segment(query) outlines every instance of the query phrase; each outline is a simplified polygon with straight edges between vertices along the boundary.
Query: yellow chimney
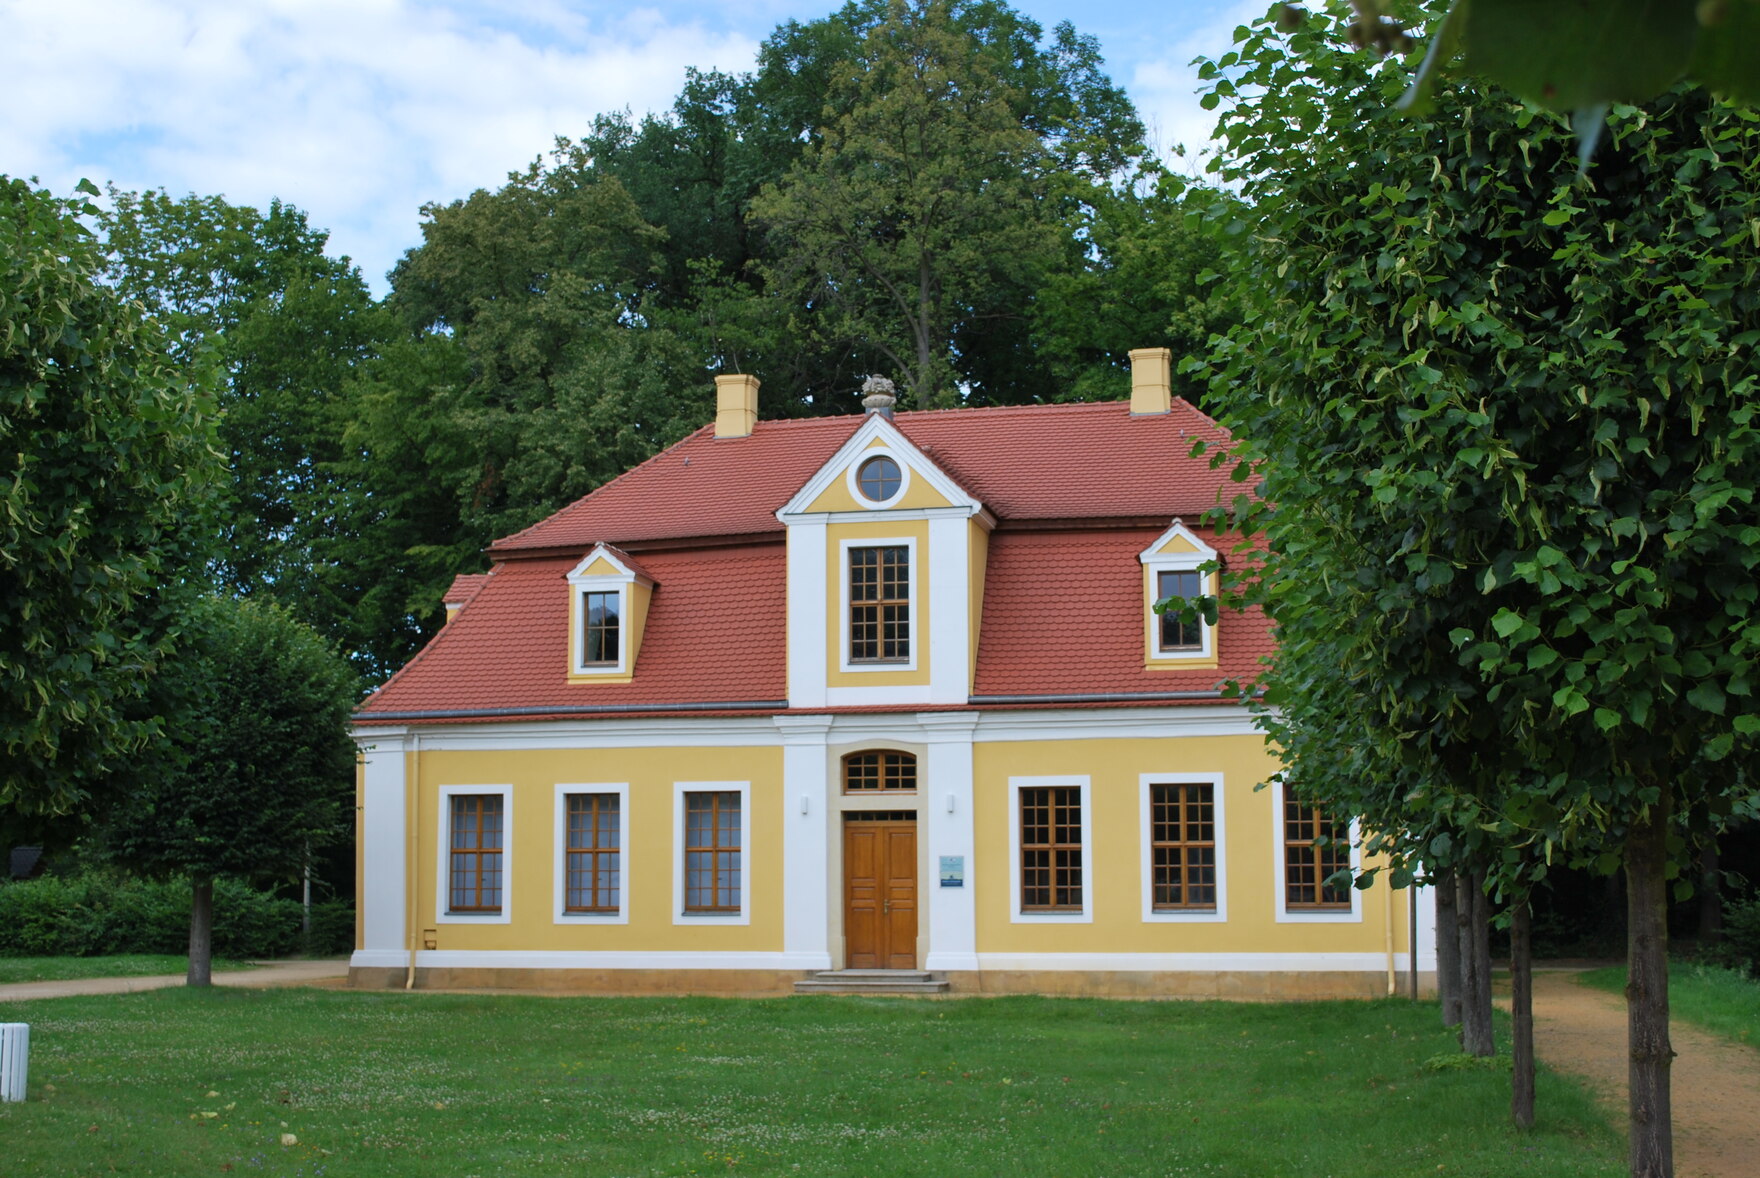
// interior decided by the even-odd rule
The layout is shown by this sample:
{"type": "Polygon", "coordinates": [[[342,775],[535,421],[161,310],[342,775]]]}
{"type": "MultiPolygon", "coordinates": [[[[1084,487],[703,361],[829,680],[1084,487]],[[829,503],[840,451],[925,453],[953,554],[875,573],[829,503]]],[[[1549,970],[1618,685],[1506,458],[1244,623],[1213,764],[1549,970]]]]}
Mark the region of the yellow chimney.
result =
{"type": "Polygon", "coordinates": [[[717,413],[715,425],[715,438],[748,437],[753,431],[757,417],[759,379],[749,375],[717,375],[715,379],[717,394],[717,413]]]}
{"type": "Polygon", "coordinates": [[[1166,414],[1171,411],[1171,350],[1166,348],[1146,348],[1129,351],[1132,371],[1132,385],[1130,411],[1133,416],[1166,414]]]}

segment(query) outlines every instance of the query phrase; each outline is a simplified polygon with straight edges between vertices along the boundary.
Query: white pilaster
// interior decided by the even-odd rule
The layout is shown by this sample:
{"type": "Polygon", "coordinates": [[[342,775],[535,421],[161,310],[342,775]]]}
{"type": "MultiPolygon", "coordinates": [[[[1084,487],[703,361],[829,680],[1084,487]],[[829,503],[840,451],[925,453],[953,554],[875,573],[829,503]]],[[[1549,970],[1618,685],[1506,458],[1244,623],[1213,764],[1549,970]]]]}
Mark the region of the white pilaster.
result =
{"type": "Polygon", "coordinates": [[[787,682],[789,703],[792,708],[825,707],[828,660],[827,641],[827,603],[833,587],[827,585],[827,529],[824,516],[790,520],[787,529],[787,682]]]}
{"type": "Polygon", "coordinates": [[[929,626],[930,703],[966,704],[970,694],[970,630],[969,519],[943,516],[931,519],[928,524],[929,626]]]}
{"type": "Polygon", "coordinates": [[[927,748],[926,763],[920,781],[919,820],[923,827],[928,851],[929,877],[924,883],[927,893],[928,937],[923,968],[930,970],[972,971],[978,969],[976,936],[973,739],[977,713],[925,713],[917,716],[927,748]],[[964,860],[964,884],[957,888],[940,886],[940,859],[945,856],[957,856],[964,860]]]}
{"type": "MultiPolygon", "coordinates": [[[[829,942],[829,900],[835,885],[830,877],[829,848],[831,785],[828,775],[827,734],[833,719],[829,716],[777,715],[774,719],[783,741],[783,947],[785,956],[802,969],[831,969],[829,942]]],[[[819,681],[823,687],[823,656],[819,681]]]]}
{"type": "Polygon", "coordinates": [[[361,896],[364,951],[391,951],[407,954],[406,911],[407,907],[406,738],[402,733],[382,734],[368,731],[356,734],[364,759],[364,782],[360,831],[363,869],[361,896]]]}

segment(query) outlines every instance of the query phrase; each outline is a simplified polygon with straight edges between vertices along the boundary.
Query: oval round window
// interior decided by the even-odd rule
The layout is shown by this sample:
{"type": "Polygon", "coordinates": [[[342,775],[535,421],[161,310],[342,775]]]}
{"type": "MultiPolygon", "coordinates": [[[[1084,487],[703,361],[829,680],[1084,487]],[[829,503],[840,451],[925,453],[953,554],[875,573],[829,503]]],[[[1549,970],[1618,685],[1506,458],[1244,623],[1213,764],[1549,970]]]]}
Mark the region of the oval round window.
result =
{"type": "Polygon", "coordinates": [[[857,472],[857,483],[862,495],[872,502],[885,502],[897,494],[900,488],[902,477],[899,465],[891,458],[883,455],[871,458],[862,463],[857,472]]]}

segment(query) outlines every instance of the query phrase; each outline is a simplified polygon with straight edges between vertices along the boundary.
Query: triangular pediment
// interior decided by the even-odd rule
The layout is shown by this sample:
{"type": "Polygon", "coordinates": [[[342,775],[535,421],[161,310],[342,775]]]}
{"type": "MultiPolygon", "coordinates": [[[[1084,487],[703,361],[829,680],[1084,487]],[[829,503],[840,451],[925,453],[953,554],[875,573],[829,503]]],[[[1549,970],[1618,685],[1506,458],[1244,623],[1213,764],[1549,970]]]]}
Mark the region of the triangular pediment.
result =
{"type": "Polygon", "coordinates": [[[566,577],[571,584],[599,581],[632,582],[652,586],[655,582],[629,555],[610,545],[601,543],[595,546],[566,577]]]}
{"type": "Polygon", "coordinates": [[[785,523],[796,517],[848,513],[882,513],[891,511],[954,510],[977,515],[983,505],[915,445],[889,419],[878,413],[869,415],[860,427],[776,514],[785,523]],[[896,466],[896,488],[881,499],[865,492],[859,476],[872,462],[880,471],[888,458],[896,466]]]}
{"type": "Polygon", "coordinates": [[[1185,526],[1180,519],[1175,518],[1167,529],[1139,555],[1139,560],[1144,563],[1188,565],[1195,568],[1198,564],[1218,559],[1217,551],[1185,526]]]}

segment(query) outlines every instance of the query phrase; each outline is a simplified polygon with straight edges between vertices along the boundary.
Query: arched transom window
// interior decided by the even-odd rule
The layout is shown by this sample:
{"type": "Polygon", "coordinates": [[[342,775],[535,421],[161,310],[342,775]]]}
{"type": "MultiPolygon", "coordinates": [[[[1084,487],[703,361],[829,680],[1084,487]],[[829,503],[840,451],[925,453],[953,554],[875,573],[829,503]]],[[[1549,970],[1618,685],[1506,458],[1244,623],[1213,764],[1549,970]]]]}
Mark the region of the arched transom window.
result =
{"type": "Polygon", "coordinates": [[[847,755],[843,758],[844,774],[844,791],[848,793],[915,792],[917,788],[917,769],[916,758],[913,754],[888,750],[872,750],[847,755]]]}

